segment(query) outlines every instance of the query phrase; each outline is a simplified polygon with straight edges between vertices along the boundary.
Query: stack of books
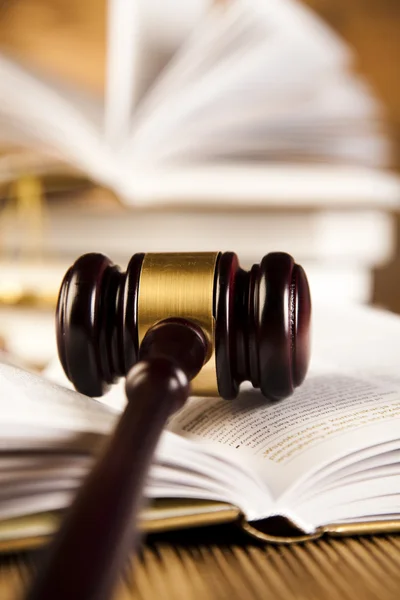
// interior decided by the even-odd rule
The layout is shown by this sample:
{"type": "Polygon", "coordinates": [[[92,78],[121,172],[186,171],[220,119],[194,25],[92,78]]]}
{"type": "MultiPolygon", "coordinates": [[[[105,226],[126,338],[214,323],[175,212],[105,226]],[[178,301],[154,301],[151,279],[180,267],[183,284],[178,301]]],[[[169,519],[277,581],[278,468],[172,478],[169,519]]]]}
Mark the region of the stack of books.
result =
{"type": "MultiPolygon", "coordinates": [[[[391,259],[396,242],[392,214],[399,208],[400,181],[387,170],[391,152],[383,126],[384,116],[367,83],[352,70],[353,55],[342,41],[312,12],[294,0],[273,0],[263,3],[245,0],[206,4],[189,18],[190,26],[178,28],[174,13],[148,15],[140,2],[132,3],[131,14],[120,0],[108,0],[107,88],[104,99],[4,54],[0,54],[0,142],[39,152],[60,165],[60,173],[68,165],[72,182],[84,174],[95,185],[112,192],[119,201],[111,208],[78,201],[46,203],[40,246],[40,261],[34,269],[28,260],[3,264],[0,278],[10,286],[15,276],[24,284],[35,272],[36,296],[54,304],[61,279],[68,265],[83,252],[102,251],[124,267],[134,251],[235,250],[246,267],[270,251],[288,251],[307,270],[314,299],[362,303],[370,301],[373,270],[391,259]],[[165,52],[167,30],[174,31],[173,39],[165,52]],[[46,293],[39,291],[43,280],[46,293]]],[[[19,257],[28,239],[24,228],[12,226],[1,228],[2,257],[19,257]]],[[[16,177],[46,177],[31,165],[17,168],[16,177]]],[[[11,321],[0,312],[0,331],[11,321]]],[[[2,293],[4,303],[13,295],[2,293]]]]}

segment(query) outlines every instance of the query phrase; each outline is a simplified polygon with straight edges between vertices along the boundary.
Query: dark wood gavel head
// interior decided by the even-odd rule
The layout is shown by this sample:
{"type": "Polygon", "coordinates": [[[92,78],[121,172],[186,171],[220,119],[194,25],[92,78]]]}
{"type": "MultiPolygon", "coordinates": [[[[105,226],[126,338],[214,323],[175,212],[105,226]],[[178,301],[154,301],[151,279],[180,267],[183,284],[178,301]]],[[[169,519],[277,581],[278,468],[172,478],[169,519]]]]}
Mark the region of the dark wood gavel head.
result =
{"type": "Polygon", "coordinates": [[[140,348],[147,331],[157,323],[169,318],[181,318],[200,326],[208,342],[209,353],[202,369],[192,382],[192,393],[199,395],[219,395],[229,400],[237,396],[241,382],[249,381],[268,398],[276,400],[286,397],[303,381],[308,367],[311,305],[308,283],[304,270],[286,253],[270,253],[248,271],[241,268],[235,253],[134,254],[124,273],[106,257],[100,254],[82,255],[67,272],[60,289],[56,317],[58,352],[64,371],[77,390],[91,396],[100,396],[120,377],[124,377],[140,357],[140,348]]]}

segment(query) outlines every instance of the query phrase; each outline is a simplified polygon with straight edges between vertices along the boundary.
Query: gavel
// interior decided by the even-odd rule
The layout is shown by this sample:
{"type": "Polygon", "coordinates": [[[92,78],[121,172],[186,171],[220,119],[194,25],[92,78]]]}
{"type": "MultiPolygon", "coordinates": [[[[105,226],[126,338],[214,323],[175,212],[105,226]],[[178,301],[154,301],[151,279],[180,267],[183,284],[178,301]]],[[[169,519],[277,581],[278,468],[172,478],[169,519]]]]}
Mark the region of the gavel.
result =
{"type": "Polygon", "coordinates": [[[59,357],[66,375],[78,391],[91,396],[101,396],[119,377],[126,377],[125,389],[128,401],[114,432],[63,520],[60,530],[50,545],[27,597],[31,600],[109,600],[127,555],[138,546],[139,536],[135,526],[143,501],[142,491],[156,445],[166,422],[172,413],[183,406],[189,395],[220,396],[228,401],[237,397],[241,382],[248,381],[269,401],[277,401],[289,396],[304,379],[308,368],[311,306],[309,287],[304,270],[286,253],[270,253],[248,271],[242,269],[234,252],[198,253],[134,254],[124,273],[106,257],[100,254],[86,254],[79,258],[67,272],[61,285],[56,314],[56,332],[59,357]]]}

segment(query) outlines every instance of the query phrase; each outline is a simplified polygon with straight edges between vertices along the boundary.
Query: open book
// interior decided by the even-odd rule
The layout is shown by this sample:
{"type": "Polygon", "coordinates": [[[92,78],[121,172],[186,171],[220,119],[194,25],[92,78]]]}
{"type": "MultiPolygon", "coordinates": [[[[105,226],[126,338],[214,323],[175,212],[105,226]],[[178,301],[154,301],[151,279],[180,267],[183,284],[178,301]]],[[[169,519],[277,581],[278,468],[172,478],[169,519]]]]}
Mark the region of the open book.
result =
{"type": "MultiPolygon", "coordinates": [[[[270,539],[300,539],[325,533],[356,533],[400,529],[400,373],[398,359],[400,352],[400,317],[366,308],[314,308],[313,358],[310,373],[302,387],[291,397],[277,404],[266,402],[258,392],[244,388],[236,401],[231,402],[216,398],[192,398],[181,411],[171,418],[158,446],[145,491],[151,502],[142,515],[142,526],[147,531],[236,520],[254,534],[270,539]],[[287,536],[289,524],[293,538],[287,536]]],[[[126,400],[118,386],[101,401],[88,398],[48,380],[2,364],[0,372],[1,399],[0,410],[0,548],[7,549],[35,544],[54,531],[60,518],[59,510],[69,505],[102,444],[113,427],[126,400]]]]}
{"type": "Polygon", "coordinates": [[[202,201],[211,204],[226,201],[249,204],[271,198],[282,202],[288,197],[307,201],[317,185],[316,196],[338,197],[337,184],[344,177],[345,195],[371,175],[368,168],[387,166],[389,148],[381,129],[381,111],[365,82],[352,71],[352,56],[345,44],[312,12],[294,0],[233,0],[215,3],[191,21],[192,25],[176,34],[163,68],[157,68],[163,44],[174,26],[181,22],[173,11],[166,11],[157,3],[150,28],[143,15],[146,11],[144,0],[127,3],[120,0],[108,0],[107,78],[105,98],[100,98],[5,55],[0,55],[0,143],[8,141],[44,150],[68,162],[95,180],[112,188],[129,204],[202,201]],[[320,162],[336,166],[333,170],[314,168],[320,162]]]}

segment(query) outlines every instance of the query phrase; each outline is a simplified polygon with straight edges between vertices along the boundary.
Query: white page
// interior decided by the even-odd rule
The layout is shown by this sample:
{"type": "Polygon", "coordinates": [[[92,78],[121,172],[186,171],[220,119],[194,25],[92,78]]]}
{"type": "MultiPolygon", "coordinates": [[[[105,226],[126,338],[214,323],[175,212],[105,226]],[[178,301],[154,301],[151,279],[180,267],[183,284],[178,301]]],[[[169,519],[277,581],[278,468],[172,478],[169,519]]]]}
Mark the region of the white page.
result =
{"type": "Polygon", "coordinates": [[[0,426],[5,429],[5,426],[19,425],[34,428],[35,426],[69,430],[77,432],[82,431],[90,431],[94,433],[104,434],[110,431],[117,418],[117,413],[112,409],[93,399],[53,383],[37,375],[7,364],[0,364],[0,383],[2,392],[0,418],[0,426]]]}
{"type": "Polygon", "coordinates": [[[332,478],[331,482],[325,482],[322,490],[315,491],[315,493],[307,496],[302,496],[299,500],[296,493],[296,502],[300,502],[307,505],[310,501],[317,497],[326,496],[332,491],[339,491],[341,502],[347,503],[348,499],[346,491],[348,485],[355,485],[366,482],[369,483],[381,480],[389,476],[396,477],[398,482],[400,481],[400,468],[399,451],[394,451],[392,458],[379,456],[376,460],[376,466],[369,468],[364,467],[361,471],[353,470],[349,469],[347,475],[340,475],[339,479],[332,478]]]}
{"type": "Polygon", "coordinates": [[[18,517],[32,515],[36,513],[51,511],[68,506],[72,501],[75,495],[75,490],[61,490],[59,491],[52,491],[40,494],[31,495],[28,499],[26,497],[18,498],[13,498],[0,503],[0,520],[5,520],[18,517]]]}
{"type": "MultiPolygon", "coordinates": [[[[389,504],[395,502],[392,497],[387,504],[385,501],[385,506],[381,508],[383,514],[376,514],[368,513],[367,515],[359,516],[353,516],[346,518],[342,518],[340,522],[344,524],[345,523],[351,523],[371,521],[373,522],[380,521],[398,521],[399,517],[398,513],[394,512],[390,512],[389,504]]],[[[359,513],[363,511],[358,510],[359,513]]]]}
{"type": "MultiPolygon", "coordinates": [[[[277,84],[288,83],[295,84],[296,78],[303,77],[302,70],[309,69],[316,64],[338,68],[343,66],[349,61],[349,54],[343,43],[312,13],[295,2],[284,0],[275,0],[267,5],[246,0],[235,0],[227,5],[217,3],[208,16],[194,31],[146,99],[140,113],[141,121],[149,107],[152,111],[168,95],[167,102],[173,101],[170,84],[178,95],[189,85],[197,85],[214,70],[224,73],[226,64],[230,62],[236,63],[235,57],[240,57],[242,53],[261,45],[258,54],[274,66],[274,61],[264,55],[262,45],[266,43],[268,50],[272,38],[272,55],[276,45],[285,51],[286,40],[301,38],[298,50],[296,69],[290,68],[289,72],[283,69],[277,78],[277,84]],[[309,57],[311,62],[299,60],[303,53],[309,57]],[[312,51],[316,49],[320,50],[317,55],[312,51]]],[[[274,68],[278,70],[282,62],[282,57],[274,68]]],[[[292,65],[291,55],[284,58],[292,65]]],[[[234,74],[227,72],[226,76],[230,78],[234,74]]]]}
{"type": "Polygon", "coordinates": [[[61,473],[58,478],[51,480],[42,479],[30,480],[24,480],[17,482],[10,483],[6,485],[3,484],[0,491],[0,503],[9,501],[11,499],[25,498],[28,503],[32,495],[50,493],[63,490],[68,491],[77,491],[81,485],[82,481],[80,477],[68,477],[61,473]]]}
{"type": "Polygon", "coordinates": [[[196,497],[194,490],[200,493],[199,498],[217,499],[232,503],[240,508],[248,518],[253,518],[264,510],[270,510],[272,505],[272,498],[261,477],[249,465],[246,457],[235,457],[234,461],[231,456],[219,452],[214,448],[208,448],[183,437],[166,430],[163,434],[157,447],[153,463],[153,467],[150,471],[146,494],[152,498],[159,496],[164,497],[196,497]],[[185,486],[186,477],[186,473],[192,473],[199,485],[191,484],[185,486]]]}
{"type": "MultiPolygon", "coordinates": [[[[204,482],[203,492],[213,489],[209,482],[216,483],[218,488],[230,493],[238,486],[236,491],[245,489],[252,490],[249,496],[240,493],[236,495],[240,500],[240,505],[245,511],[252,510],[261,501],[264,508],[273,502],[264,483],[257,473],[248,470],[248,463],[245,458],[232,461],[229,456],[222,455],[166,430],[161,437],[156,450],[149,478],[148,490],[151,497],[156,497],[155,489],[163,488],[165,494],[174,496],[178,485],[183,486],[184,481],[188,482],[188,488],[195,486],[189,486],[190,478],[186,475],[191,473],[197,482],[204,482]]],[[[124,380],[99,399],[103,403],[120,411],[125,407],[124,380]]],[[[59,361],[55,361],[47,371],[46,376],[57,383],[72,388],[61,368],[59,361]]],[[[0,456],[0,474],[1,472],[1,454],[0,456]]]]}
{"type": "Polygon", "coordinates": [[[377,444],[344,456],[315,472],[310,480],[306,480],[303,489],[301,486],[296,488],[296,498],[301,499],[310,498],[318,494],[322,490],[332,487],[339,487],[342,481],[352,477],[358,477],[362,478],[373,469],[383,468],[388,465],[397,464],[399,461],[399,442],[397,440],[387,443],[377,444]]]}
{"type": "Polygon", "coordinates": [[[0,453],[0,477],[7,476],[13,477],[14,473],[17,477],[19,471],[36,471],[43,470],[51,472],[64,468],[71,468],[76,469],[85,468],[92,462],[92,457],[82,454],[77,453],[73,454],[73,465],[71,465],[71,454],[66,454],[62,452],[56,453],[56,452],[36,454],[32,452],[24,453],[20,451],[13,453],[9,452],[5,453],[0,453]]]}
{"type": "Polygon", "coordinates": [[[217,499],[231,504],[237,507],[245,514],[248,519],[254,518],[268,507],[271,509],[272,504],[265,487],[261,490],[254,485],[251,476],[243,476],[240,470],[233,469],[229,481],[226,472],[221,468],[216,478],[208,477],[192,470],[184,471],[177,468],[172,468],[168,471],[164,468],[153,467],[146,485],[146,496],[150,498],[164,497],[181,498],[195,497],[192,493],[198,493],[200,498],[217,499]]]}
{"type": "MultiPolygon", "coordinates": [[[[227,45],[238,45],[238,33],[243,32],[243,12],[240,6],[234,2],[227,6],[222,3],[215,3],[205,17],[201,19],[190,35],[149,90],[136,112],[132,132],[137,132],[159,109],[163,110],[166,101],[173,104],[175,99],[180,97],[183,91],[189,86],[196,83],[218,59],[219,55],[223,53],[227,45]],[[210,56],[210,48],[214,49],[210,56]]],[[[128,149],[137,133],[131,133],[126,141],[128,149]]]]}
{"type": "MultiPolygon", "coordinates": [[[[329,520],[329,511],[334,511],[341,506],[345,507],[349,503],[353,503],[370,499],[377,498],[377,509],[379,500],[391,495],[400,495],[400,484],[399,469],[390,471],[392,473],[362,481],[351,481],[344,484],[340,488],[329,489],[321,493],[313,499],[309,499],[302,501],[296,503],[296,508],[303,517],[307,514],[311,516],[314,510],[325,511],[329,520]]],[[[400,513],[400,504],[399,506],[399,515],[400,513]]],[[[308,517],[307,520],[313,520],[308,517]]]]}
{"type": "Polygon", "coordinates": [[[140,66],[141,25],[140,0],[108,0],[107,5],[108,9],[107,18],[107,50],[106,93],[105,130],[106,137],[111,145],[118,146],[126,135],[130,127],[138,93],[137,88],[138,70],[140,66]]]}
{"type": "MultiPolygon", "coordinates": [[[[400,418],[400,383],[396,378],[384,376],[391,364],[393,374],[398,372],[393,366],[400,349],[400,321],[398,317],[366,309],[332,310],[327,307],[322,310],[315,309],[315,331],[314,366],[307,380],[293,396],[277,404],[264,403],[259,394],[250,392],[232,403],[217,399],[194,399],[172,420],[171,427],[174,431],[207,444],[220,446],[222,451],[252,456],[253,463],[269,485],[279,511],[296,519],[296,487],[311,479],[312,473],[348,454],[375,444],[393,441],[396,449],[400,448],[399,422],[400,418]],[[373,363],[375,372],[360,372],[360,363],[367,367],[373,363]],[[317,359],[330,361],[328,366],[317,365],[317,359]],[[383,365],[383,373],[379,372],[379,365],[383,365]]],[[[311,531],[319,523],[301,522],[311,531]]],[[[299,519],[311,513],[303,512],[299,519]]]]}
{"type": "MultiPolygon", "coordinates": [[[[389,388],[367,385],[361,380],[353,380],[350,392],[350,377],[339,386],[339,376],[329,381],[328,377],[310,378],[293,397],[276,405],[262,405],[259,397],[245,403],[241,398],[241,405],[215,399],[193,400],[174,420],[171,426],[174,431],[212,446],[221,445],[221,452],[229,450],[232,459],[234,452],[248,456],[249,463],[262,474],[276,500],[276,512],[289,516],[309,532],[319,525],[318,521],[304,521],[306,515],[313,514],[304,508],[301,513],[296,511],[297,503],[296,488],[311,476],[314,471],[348,453],[369,446],[371,438],[376,443],[394,439],[400,447],[399,433],[400,413],[400,395],[397,390],[389,394],[389,388]],[[357,420],[354,413],[359,413],[357,420]]],[[[258,518],[270,515],[270,510],[262,514],[258,518]]]]}
{"type": "MultiPolygon", "coordinates": [[[[286,107],[286,116],[291,114],[291,103],[304,95],[314,97],[313,85],[318,93],[328,72],[345,68],[348,57],[345,47],[316,17],[300,6],[291,2],[272,2],[267,5],[244,2],[233,2],[226,11],[220,9],[210,16],[210,31],[218,31],[215,22],[220,22],[218,38],[206,33],[207,45],[202,45],[201,35],[195,36],[194,43],[181,48],[182,64],[189,63],[185,53],[190,54],[194,70],[179,66],[179,59],[173,64],[139,111],[132,136],[132,148],[126,151],[140,160],[156,161],[163,151],[167,152],[171,142],[180,143],[180,129],[184,137],[188,126],[193,125],[196,131],[196,140],[201,144],[202,136],[214,131],[213,120],[223,119],[226,110],[236,116],[235,122],[241,121],[244,114],[251,114],[251,110],[245,111],[239,106],[234,114],[231,109],[245,97],[250,108],[257,102],[264,107],[263,122],[274,122],[274,109],[281,110],[286,107]],[[168,78],[176,79],[176,72],[188,74],[180,79],[179,86],[174,82],[176,94],[169,93],[168,78]],[[236,44],[224,43],[226,35],[228,43],[233,31],[239,30],[238,25],[242,27],[241,37],[237,35],[236,44]],[[157,92],[158,85],[167,93],[162,94],[157,92]],[[198,46],[198,57],[196,65],[196,42],[198,46]],[[292,65],[296,55],[296,67],[292,65]],[[203,70],[195,68],[203,65],[203,70]],[[221,47],[226,51],[221,54],[221,47]]],[[[231,135],[240,144],[234,128],[231,135]]]]}
{"type": "Polygon", "coordinates": [[[9,119],[15,132],[23,134],[28,143],[41,145],[68,160],[78,168],[101,177],[104,181],[108,180],[113,169],[110,152],[102,142],[101,128],[102,108],[101,102],[97,102],[74,90],[70,90],[56,81],[47,81],[39,75],[29,71],[6,56],[0,54],[0,110],[2,117],[9,119]]]}
{"type": "MultiPolygon", "coordinates": [[[[3,482],[0,494],[0,517],[22,515],[31,510],[31,502],[38,508],[42,497],[44,504],[40,510],[62,508],[72,497],[71,493],[78,488],[95,459],[81,455],[92,451],[105,442],[116,422],[119,412],[103,403],[51,382],[43,378],[10,365],[0,364],[0,387],[2,400],[0,404],[0,478],[3,482]],[[27,451],[36,453],[31,457],[31,467],[27,469],[27,451]],[[20,462],[13,450],[22,452],[20,462]],[[9,478],[10,467],[15,475],[9,478]],[[63,490],[65,494],[57,493],[63,490]]],[[[218,499],[236,504],[247,514],[258,514],[261,506],[265,507],[272,502],[262,481],[249,470],[245,462],[237,461],[233,462],[169,432],[164,432],[157,447],[150,473],[148,486],[150,497],[154,497],[158,494],[174,497],[195,497],[198,489],[202,498],[218,499]],[[249,491],[248,495],[243,493],[244,488],[249,491]]]]}
{"type": "Polygon", "coordinates": [[[310,85],[306,94],[302,89],[283,90],[267,89],[264,95],[249,96],[244,94],[230,98],[229,102],[223,97],[214,102],[212,110],[204,110],[186,122],[183,132],[173,138],[168,145],[159,147],[157,156],[159,161],[182,162],[216,159],[222,156],[242,161],[249,157],[275,161],[288,161],[291,156],[312,159],[318,162],[325,160],[377,166],[387,164],[390,151],[389,145],[381,127],[375,104],[365,90],[348,76],[341,74],[324,83],[318,78],[320,88],[314,93],[310,85]]]}
{"type": "Polygon", "coordinates": [[[107,39],[106,109],[105,124],[107,140],[117,148],[126,139],[128,131],[132,129],[132,121],[135,117],[137,108],[146,90],[159,75],[165,65],[171,58],[197,23],[210,4],[210,0],[193,0],[186,2],[179,0],[165,0],[161,3],[157,0],[108,0],[107,39]]]}
{"type": "Polygon", "coordinates": [[[135,173],[134,179],[127,171],[125,178],[118,183],[119,191],[126,203],[138,206],[202,206],[204,210],[210,207],[298,207],[359,207],[378,206],[398,208],[400,193],[400,179],[393,173],[360,167],[354,167],[341,165],[280,163],[275,164],[243,162],[233,163],[216,162],[212,164],[185,165],[180,167],[158,168],[143,167],[135,173]]]}
{"type": "MultiPolygon", "coordinates": [[[[362,522],[375,520],[376,513],[380,515],[380,520],[392,519],[399,520],[400,515],[399,511],[400,501],[400,494],[396,493],[392,494],[388,493],[387,495],[378,496],[352,501],[346,501],[344,505],[339,505],[326,510],[321,505],[318,509],[314,507],[312,518],[314,522],[318,522],[321,526],[334,523],[339,523],[347,521],[352,522],[362,522]]],[[[308,519],[310,513],[302,508],[298,511],[305,514],[299,517],[308,519]]]]}
{"type": "Polygon", "coordinates": [[[368,383],[363,380],[333,373],[310,377],[290,398],[276,404],[268,403],[257,393],[243,394],[236,402],[227,402],[220,399],[194,399],[172,420],[171,429],[193,439],[216,443],[252,457],[272,489],[275,499],[283,494],[288,486],[292,487],[294,478],[299,482],[299,477],[320,466],[352,451],[368,446],[371,438],[376,443],[399,438],[398,423],[400,416],[400,394],[398,390],[368,383]]]}
{"type": "Polygon", "coordinates": [[[75,462],[71,464],[71,457],[64,465],[60,464],[57,468],[51,468],[42,464],[40,468],[33,468],[29,470],[18,469],[12,472],[7,471],[0,474],[0,497],[4,491],[13,488],[14,485],[25,485],[29,482],[36,482],[40,481],[50,483],[51,486],[53,482],[63,479],[82,481],[88,471],[88,464],[80,466],[76,465],[75,462]]]}

